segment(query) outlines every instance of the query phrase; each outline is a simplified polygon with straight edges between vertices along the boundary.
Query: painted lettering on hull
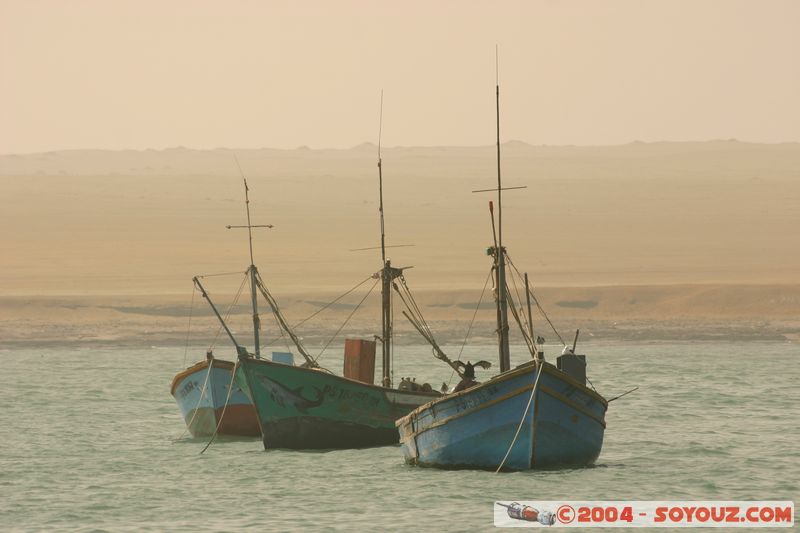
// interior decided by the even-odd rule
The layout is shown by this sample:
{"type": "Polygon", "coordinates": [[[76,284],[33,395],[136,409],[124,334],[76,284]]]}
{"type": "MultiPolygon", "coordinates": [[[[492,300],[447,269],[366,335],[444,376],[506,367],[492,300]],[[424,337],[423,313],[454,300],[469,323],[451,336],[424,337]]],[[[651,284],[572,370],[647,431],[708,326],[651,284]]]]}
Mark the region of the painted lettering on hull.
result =
{"type": "Polygon", "coordinates": [[[323,402],[325,397],[323,393],[319,388],[313,386],[309,387],[316,392],[315,398],[309,399],[303,393],[304,387],[301,386],[294,389],[290,389],[280,383],[265,376],[259,376],[259,380],[261,381],[273,402],[282,408],[291,407],[301,412],[305,413],[308,409],[320,406],[323,402]]]}
{"type": "Polygon", "coordinates": [[[178,392],[179,398],[184,398],[194,390],[198,389],[198,383],[192,380],[184,385],[178,392]]]}
{"type": "Polygon", "coordinates": [[[325,385],[323,391],[324,397],[333,400],[346,401],[361,404],[367,407],[377,407],[380,403],[380,399],[377,397],[364,391],[354,391],[338,387],[334,385],[325,385]]]}
{"type": "Polygon", "coordinates": [[[494,397],[495,397],[499,390],[496,385],[490,385],[489,387],[485,387],[470,394],[457,398],[454,400],[457,413],[470,410],[480,405],[489,401],[494,397]]]}

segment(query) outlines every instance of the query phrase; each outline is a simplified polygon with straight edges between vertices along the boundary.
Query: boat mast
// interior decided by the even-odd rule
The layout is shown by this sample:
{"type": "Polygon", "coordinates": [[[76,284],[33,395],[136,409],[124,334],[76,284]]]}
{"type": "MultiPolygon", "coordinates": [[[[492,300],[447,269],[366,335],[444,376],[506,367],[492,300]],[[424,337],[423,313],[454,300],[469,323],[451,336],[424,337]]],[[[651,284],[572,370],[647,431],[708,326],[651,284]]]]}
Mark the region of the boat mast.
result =
{"type": "Polygon", "coordinates": [[[497,138],[496,142],[497,158],[497,168],[498,220],[498,248],[495,253],[496,271],[496,286],[498,291],[497,306],[497,325],[500,372],[508,371],[510,367],[508,312],[505,270],[506,266],[505,253],[502,237],[502,195],[500,153],[500,121],[499,98],[499,77],[498,56],[496,47],[496,124],[497,138]]]}
{"type": "Polygon", "coordinates": [[[251,297],[253,313],[254,347],[256,357],[260,359],[260,341],[259,337],[260,323],[260,318],[258,312],[257,300],[256,269],[253,256],[252,231],[251,219],[249,205],[249,189],[245,178],[244,182],[246,199],[246,204],[249,244],[249,249],[251,262],[249,267],[251,291],[251,297]]]}
{"type": "Polygon", "coordinates": [[[249,189],[237,157],[234,156],[244,183],[246,203],[247,222],[247,226],[236,226],[228,225],[226,229],[239,228],[247,228],[249,241],[250,265],[247,270],[250,279],[252,307],[253,311],[254,349],[256,357],[260,359],[260,341],[259,334],[261,326],[258,310],[257,297],[257,269],[254,263],[252,233],[252,228],[272,228],[272,225],[252,225],[249,204],[249,189]]]}
{"type": "Polygon", "coordinates": [[[381,239],[382,275],[382,287],[381,291],[382,305],[382,385],[389,388],[392,386],[391,371],[391,353],[392,331],[391,308],[391,284],[394,277],[393,270],[389,262],[386,258],[385,233],[382,181],[381,140],[382,128],[382,117],[383,91],[381,91],[380,117],[379,124],[378,147],[379,193],[379,204],[381,239]]]}

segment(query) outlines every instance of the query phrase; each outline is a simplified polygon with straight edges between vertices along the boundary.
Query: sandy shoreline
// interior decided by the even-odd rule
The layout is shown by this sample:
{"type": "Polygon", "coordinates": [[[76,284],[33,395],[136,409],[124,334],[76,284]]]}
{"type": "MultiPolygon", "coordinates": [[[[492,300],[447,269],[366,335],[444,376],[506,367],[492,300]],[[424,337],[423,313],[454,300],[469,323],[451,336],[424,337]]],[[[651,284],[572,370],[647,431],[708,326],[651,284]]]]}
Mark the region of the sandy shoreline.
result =
{"type": "MultiPolygon", "coordinates": [[[[568,341],[579,327],[583,341],[766,340],[800,340],[800,285],[669,285],[663,286],[589,287],[545,288],[537,290],[538,300],[564,339],[568,341]]],[[[175,346],[187,344],[202,345],[211,342],[220,329],[207,304],[197,294],[192,304],[191,294],[181,295],[119,296],[24,296],[0,297],[0,349],[18,346],[72,345],[175,346]]],[[[441,290],[418,292],[416,297],[426,318],[442,344],[461,344],[474,314],[475,320],[470,338],[472,344],[493,344],[494,314],[490,295],[486,294],[476,315],[479,292],[441,290]]],[[[323,345],[351,313],[364,292],[352,294],[297,328],[307,346],[323,345]]],[[[289,323],[296,324],[314,313],[338,295],[332,293],[304,294],[275,294],[289,323]]],[[[373,293],[351,318],[341,335],[369,338],[379,333],[379,300],[373,293]]],[[[243,343],[251,343],[250,311],[245,297],[231,308],[232,296],[221,294],[214,298],[219,307],[230,314],[229,320],[235,333],[239,331],[243,343]]],[[[423,343],[400,313],[401,305],[396,303],[396,338],[398,343],[423,343]]],[[[262,306],[262,334],[269,344],[284,345],[285,341],[278,338],[276,323],[267,308],[262,306]]],[[[551,343],[559,339],[538,312],[534,311],[534,329],[551,343]]],[[[228,340],[221,336],[217,345],[225,346],[228,340]]],[[[333,345],[342,344],[344,340],[336,339],[333,345]]]]}

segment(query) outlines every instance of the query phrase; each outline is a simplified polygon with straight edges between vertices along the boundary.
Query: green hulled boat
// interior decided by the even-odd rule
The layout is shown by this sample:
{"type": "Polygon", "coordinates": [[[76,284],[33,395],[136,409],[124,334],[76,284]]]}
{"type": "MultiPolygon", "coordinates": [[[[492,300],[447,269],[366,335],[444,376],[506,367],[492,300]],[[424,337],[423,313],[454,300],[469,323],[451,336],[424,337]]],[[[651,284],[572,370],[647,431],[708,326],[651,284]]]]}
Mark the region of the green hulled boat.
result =
{"type": "Polygon", "coordinates": [[[237,377],[240,386],[250,397],[257,411],[265,448],[316,449],[357,448],[395,444],[399,442],[399,435],[394,421],[440,395],[435,392],[399,390],[365,383],[332,374],[325,370],[288,365],[250,357],[241,357],[237,377]]]}
{"type": "Polygon", "coordinates": [[[287,365],[254,357],[246,353],[240,355],[236,377],[241,388],[251,399],[256,409],[265,448],[317,449],[358,448],[399,443],[399,434],[394,421],[441,394],[421,385],[403,380],[397,388],[393,388],[391,371],[392,343],[392,289],[398,290],[405,302],[411,297],[401,268],[393,267],[386,257],[382,184],[382,169],[379,139],[378,156],[382,269],[372,277],[382,281],[382,335],[378,338],[382,347],[382,378],[379,386],[374,384],[375,360],[375,341],[358,341],[369,345],[371,353],[345,353],[345,369],[351,362],[362,371],[345,372],[347,377],[338,376],[318,366],[316,360],[307,353],[282,316],[277,304],[257,274],[254,283],[268,302],[281,327],[288,335],[306,362],[301,366],[287,365]]]}

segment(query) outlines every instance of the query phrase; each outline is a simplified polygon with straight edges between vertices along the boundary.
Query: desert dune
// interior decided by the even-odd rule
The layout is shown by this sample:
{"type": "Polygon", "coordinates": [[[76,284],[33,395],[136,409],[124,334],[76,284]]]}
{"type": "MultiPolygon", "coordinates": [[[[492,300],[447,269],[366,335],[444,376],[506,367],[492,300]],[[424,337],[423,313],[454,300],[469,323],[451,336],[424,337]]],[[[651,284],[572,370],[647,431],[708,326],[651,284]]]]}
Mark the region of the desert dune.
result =
{"type": "MultiPolygon", "coordinates": [[[[134,338],[138,327],[161,332],[155,337],[175,342],[185,325],[193,275],[244,271],[249,263],[246,232],[224,227],[244,223],[243,185],[234,157],[238,157],[249,184],[254,224],[274,224],[273,230],[257,230],[254,239],[256,261],[266,282],[297,320],[380,269],[379,250],[351,251],[379,245],[377,147],[367,143],[348,150],[219,150],[72,151],[0,156],[0,205],[2,260],[0,264],[0,337],[6,343],[25,339],[17,333],[29,327],[69,329],[65,338],[134,338]],[[157,311],[172,306],[174,317],[157,311]],[[86,333],[89,323],[99,332],[86,333]]],[[[503,144],[504,185],[528,187],[504,194],[504,241],[517,268],[529,275],[548,311],[571,327],[583,321],[601,322],[608,333],[624,322],[650,324],[672,320],[698,329],[700,323],[735,322],[792,335],[791,322],[800,312],[800,250],[795,244],[800,223],[800,144],[751,144],[731,140],[690,143],[639,143],[601,147],[551,147],[512,142],[503,144]]],[[[493,194],[471,192],[496,185],[494,147],[395,147],[382,149],[387,243],[408,246],[388,249],[395,266],[413,266],[406,275],[431,317],[454,339],[470,318],[491,264],[484,251],[492,242],[488,203],[493,194]]],[[[238,286],[238,278],[208,278],[209,289],[227,303],[238,286]]]]}

